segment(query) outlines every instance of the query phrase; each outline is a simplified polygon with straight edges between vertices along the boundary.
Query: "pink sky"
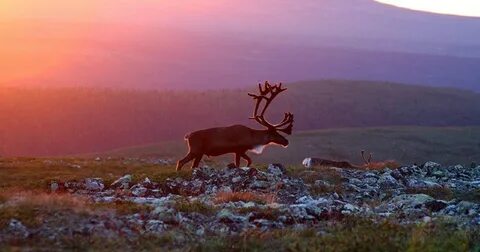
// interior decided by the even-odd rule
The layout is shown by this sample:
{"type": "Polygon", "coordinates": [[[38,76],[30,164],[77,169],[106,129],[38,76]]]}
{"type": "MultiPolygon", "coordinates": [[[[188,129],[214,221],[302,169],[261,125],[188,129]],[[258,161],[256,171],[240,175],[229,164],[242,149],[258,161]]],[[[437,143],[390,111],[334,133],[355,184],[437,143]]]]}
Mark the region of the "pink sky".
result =
{"type": "MultiPolygon", "coordinates": [[[[432,21],[420,16],[392,10],[370,0],[303,0],[299,1],[279,0],[222,0],[208,1],[186,0],[148,0],[138,1],[116,0],[44,0],[2,0],[0,4],[0,85],[102,85],[106,82],[132,81],[127,78],[122,78],[121,74],[130,70],[132,75],[147,76],[153,82],[175,82],[175,77],[165,77],[164,73],[170,74],[182,68],[185,64],[194,63],[195,67],[192,71],[201,71],[203,76],[229,74],[225,72],[218,73],[213,69],[203,69],[205,62],[216,53],[216,42],[235,48],[246,41],[250,43],[247,52],[231,51],[240,55],[223,55],[226,64],[241,57],[253,60],[261,52],[257,49],[250,49],[258,43],[271,44],[273,48],[279,44],[291,44],[296,46],[339,45],[362,47],[370,50],[378,46],[369,39],[425,43],[427,50],[433,48],[429,43],[443,42],[456,45],[461,42],[462,46],[478,45],[478,37],[470,31],[479,25],[476,21],[468,21],[463,29],[455,19],[433,17],[432,21]]],[[[403,47],[408,50],[413,47],[409,44],[403,47]]],[[[174,75],[182,75],[181,70],[174,75]]]]}

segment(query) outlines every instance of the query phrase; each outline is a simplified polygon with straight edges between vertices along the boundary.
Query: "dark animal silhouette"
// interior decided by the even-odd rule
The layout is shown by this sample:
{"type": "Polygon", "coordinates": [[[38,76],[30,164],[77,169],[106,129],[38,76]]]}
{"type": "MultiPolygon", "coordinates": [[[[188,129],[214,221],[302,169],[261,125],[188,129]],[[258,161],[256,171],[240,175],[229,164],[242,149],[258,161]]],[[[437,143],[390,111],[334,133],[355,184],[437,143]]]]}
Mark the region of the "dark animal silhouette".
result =
{"type": "Polygon", "coordinates": [[[185,164],[193,160],[192,168],[197,167],[204,155],[211,156],[217,156],[229,153],[235,153],[235,166],[240,167],[240,158],[247,160],[247,166],[251,165],[252,161],[246,152],[250,150],[260,154],[265,146],[271,144],[276,144],[287,147],[289,142],[280,132],[290,135],[292,132],[294,118],[292,113],[285,113],[284,118],[279,124],[271,124],[265,119],[264,115],[268,107],[277,95],[287,89],[282,87],[282,84],[272,85],[266,82],[263,86],[259,83],[259,94],[249,94],[256,102],[253,116],[249,119],[253,119],[266,128],[262,130],[253,129],[242,125],[235,125],[227,127],[220,127],[196,131],[186,135],[184,139],[188,142],[189,152],[185,157],[177,162],[177,171],[181,169],[185,164]],[[263,109],[259,109],[263,101],[265,101],[263,109]]]}
{"type": "Polygon", "coordinates": [[[365,155],[365,151],[361,149],[361,155],[364,162],[364,164],[363,165],[359,165],[351,164],[350,162],[346,161],[341,161],[325,159],[317,158],[307,158],[302,161],[303,165],[309,168],[317,166],[322,167],[330,167],[345,168],[349,168],[360,169],[366,167],[368,167],[372,162],[373,154],[369,153],[368,159],[365,155]]]}

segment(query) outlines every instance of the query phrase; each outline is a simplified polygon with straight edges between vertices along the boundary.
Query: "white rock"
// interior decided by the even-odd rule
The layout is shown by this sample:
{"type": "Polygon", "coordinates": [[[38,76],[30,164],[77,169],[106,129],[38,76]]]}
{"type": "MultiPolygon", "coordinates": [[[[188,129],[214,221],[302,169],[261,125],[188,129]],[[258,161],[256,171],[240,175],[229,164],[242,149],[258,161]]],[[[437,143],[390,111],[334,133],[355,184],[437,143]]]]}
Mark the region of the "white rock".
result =
{"type": "Polygon", "coordinates": [[[9,223],[8,229],[8,233],[18,237],[26,238],[29,236],[29,232],[27,228],[18,220],[14,219],[11,219],[9,223]]]}
{"type": "Polygon", "coordinates": [[[230,193],[234,191],[230,188],[232,187],[226,186],[222,186],[219,190],[219,192],[230,193]]]}
{"type": "Polygon", "coordinates": [[[52,181],[50,185],[50,188],[52,192],[56,192],[58,190],[59,186],[57,182],[56,181],[52,181]]]}
{"type": "Polygon", "coordinates": [[[358,211],[359,208],[349,203],[348,203],[343,206],[343,210],[348,210],[346,211],[354,212],[358,211]]]}
{"type": "Polygon", "coordinates": [[[267,173],[274,174],[272,175],[278,176],[282,176],[283,174],[283,173],[280,167],[277,166],[272,164],[269,164],[269,165],[267,169],[267,173]]]}
{"type": "Polygon", "coordinates": [[[437,163],[431,161],[427,161],[429,162],[426,162],[423,166],[424,169],[433,169],[441,167],[441,165],[437,163]]]}
{"type": "Polygon", "coordinates": [[[313,165],[312,158],[305,158],[302,162],[303,165],[307,168],[312,168],[313,165]]]}
{"type": "Polygon", "coordinates": [[[237,183],[242,180],[242,177],[241,176],[237,176],[237,177],[232,178],[232,183],[237,183]]]}
{"type": "Polygon", "coordinates": [[[131,184],[132,176],[129,174],[127,174],[113,182],[111,185],[111,187],[118,187],[124,189],[128,189],[129,187],[130,182],[131,184]]]}
{"type": "Polygon", "coordinates": [[[89,178],[85,179],[85,187],[87,190],[94,191],[100,191],[104,189],[104,187],[105,187],[101,178],[89,178]]]}
{"type": "Polygon", "coordinates": [[[435,199],[430,196],[425,194],[404,194],[396,196],[392,199],[391,199],[389,203],[396,207],[399,207],[403,209],[410,208],[414,208],[418,206],[418,205],[422,205],[426,203],[427,202],[432,201],[435,199]]]}
{"type": "Polygon", "coordinates": [[[246,202],[245,204],[244,202],[243,208],[252,208],[256,206],[257,205],[253,202],[246,202]]]}
{"type": "Polygon", "coordinates": [[[131,191],[132,195],[137,196],[137,197],[144,196],[148,189],[142,186],[135,186],[133,187],[132,187],[131,191]]]}
{"type": "Polygon", "coordinates": [[[157,234],[166,231],[167,227],[162,221],[158,220],[148,220],[146,224],[145,225],[145,230],[150,233],[155,233],[157,234]]]}

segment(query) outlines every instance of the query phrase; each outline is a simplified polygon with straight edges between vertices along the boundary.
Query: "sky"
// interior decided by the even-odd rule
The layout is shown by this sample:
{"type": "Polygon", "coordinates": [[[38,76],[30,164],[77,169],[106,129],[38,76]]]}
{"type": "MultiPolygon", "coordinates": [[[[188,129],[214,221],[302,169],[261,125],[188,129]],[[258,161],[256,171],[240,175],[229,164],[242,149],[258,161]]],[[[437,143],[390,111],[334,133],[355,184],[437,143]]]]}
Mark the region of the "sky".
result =
{"type": "MultiPolygon", "coordinates": [[[[426,21],[423,16],[409,16],[404,13],[388,12],[372,0],[304,0],[298,1],[276,0],[217,0],[213,1],[183,0],[143,0],[139,1],[119,0],[21,0],[0,0],[0,85],[56,85],[129,86],[135,80],[156,83],[174,83],[186,73],[206,79],[214,75],[225,75],[236,76],[240,73],[206,68],[204,62],[217,53],[216,43],[224,45],[225,51],[238,49],[238,55],[219,54],[217,59],[240,61],[234,68],[250,64],[262,51],[255,48],[256,44],[269,44],[272,48],[282,43],[299,47],[325,45],[356,47],[369,50],[380,47],[390,50],[416,50],[413,43],[429,45],[418,49],[421,54],[445,50],[439,46],[430,44],[439,41],[455,47],[467,48],[478,44],[478,37],[471,32],[479,24],[470,20],[442,19],[435,17],[426,21]],[[389,39],[388,43],[377,43],[389,39]]],[[[480,4],[470,0],[378,0],[382,2],[412,9],[469,16],[480,15],[480,4]]],[[[184,83],[196,80],[182,79],[184,83]]]]}
{"type": "Polygon", "coordinates": [[[430,12],[434,13],[454,15],[476,17],[480,17],[480,2],[473,0],[376,0],[376,1],[400,7],[407,8],[414,10],[430,12]]]}

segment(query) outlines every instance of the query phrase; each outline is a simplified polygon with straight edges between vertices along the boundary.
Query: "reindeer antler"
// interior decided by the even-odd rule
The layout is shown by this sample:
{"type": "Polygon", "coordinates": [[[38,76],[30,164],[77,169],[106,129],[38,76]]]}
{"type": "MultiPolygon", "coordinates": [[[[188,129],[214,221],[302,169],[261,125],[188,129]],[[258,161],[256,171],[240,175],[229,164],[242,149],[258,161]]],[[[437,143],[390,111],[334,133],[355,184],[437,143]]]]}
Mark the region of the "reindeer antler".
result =
{"type": "Polygon", "coordinates": [[[366,158],[365,157],[365,151],[363,150],[361,150],[361,154],[364,161],[367,165],[371,163],[372,159],[372,155],[373,155],[370,151],[368,159],[366,158]]]}
{"type": "Polygon", "coordinates": [[[294,117],[292,113],[285,113],[284,118],[280,123],[274,125],[270,123],[265,119],[264,115],[267,109],[276,96],[287,89],[282,87],[282,82],[277,85],[271,85],[267,80],[262,87],[261,83],[258,84],[259,88],[259,95],[250,93],[248,95],[252,97],[256,102],[253,117],[249,118],[256,120],[260,124],[270,129],[280,131],[290,135],[292,132],[294,117]],[[266,101],[262,111],[258,114],[260,106],[263,100],[266,101]]]}

